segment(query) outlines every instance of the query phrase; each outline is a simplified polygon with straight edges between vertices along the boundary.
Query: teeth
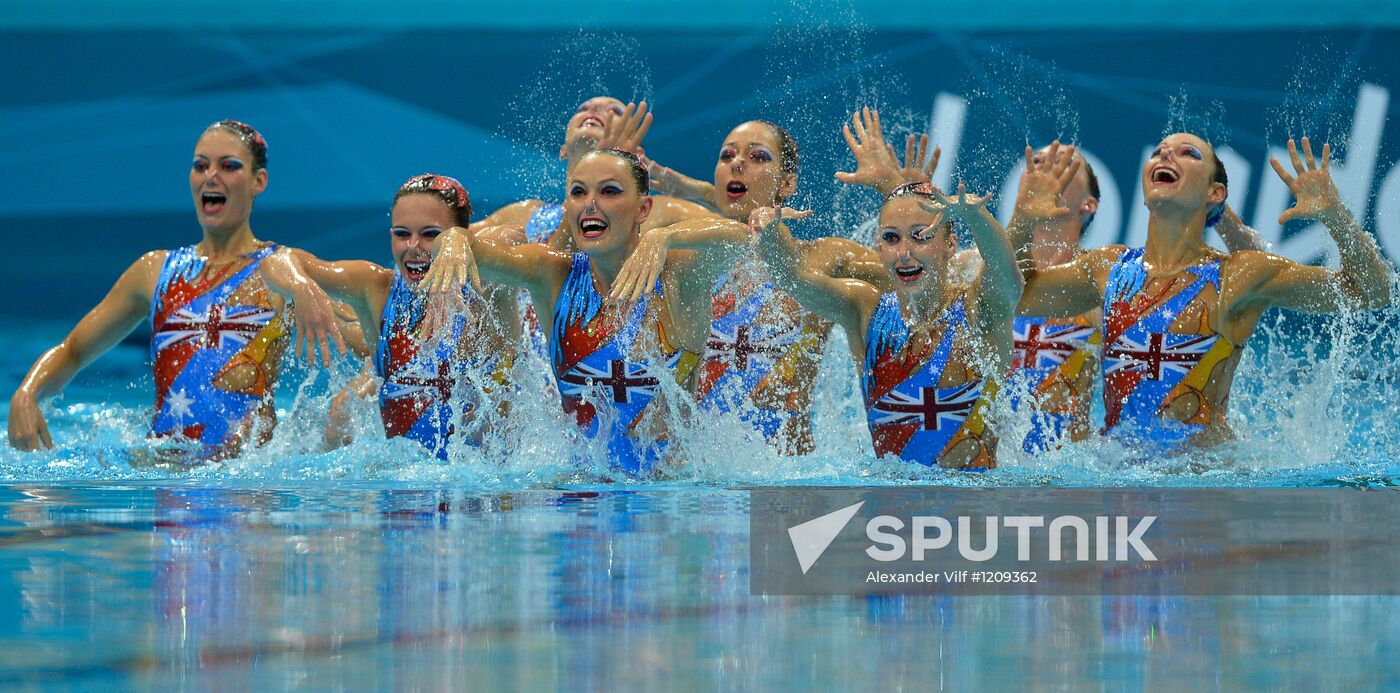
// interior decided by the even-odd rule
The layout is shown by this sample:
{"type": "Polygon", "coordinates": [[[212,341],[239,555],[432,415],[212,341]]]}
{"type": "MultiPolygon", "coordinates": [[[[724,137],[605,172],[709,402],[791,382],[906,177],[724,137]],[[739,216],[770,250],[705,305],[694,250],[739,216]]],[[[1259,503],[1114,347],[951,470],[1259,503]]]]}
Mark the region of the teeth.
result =
{"type": "Polygon", "coordinates": [[[202,194],[202,201],[206,203],[211,202],[222,202],[226,199],[223,194],[206,192],[202,194]]]}
{"type": "Polygon", "coordinates": [[[601,220],[589,219],[580,223],[580,230],[587,231],[604,230],[607,228],[607,224],[601,220]]]}
{"type": "Polygon", "coordinates": [[[1153,172],[1153,182],[1175,182],[1178,178],[1177,174],[1172,170],[1164,168],[1160,168],[1153,172]]]}
{"type": "Polygon", "coordinates": [[[727,186],[727,190],[731,192],[742,192],[746,191],[746,185],[741,182],[737,181],[731,181],[727,186]]]}
{"type": "Polygon", "coordinates": [[[923,268],[895,268],[895,272],[900,276],[910,277],[915,276],[922,272],[923,268]]]}

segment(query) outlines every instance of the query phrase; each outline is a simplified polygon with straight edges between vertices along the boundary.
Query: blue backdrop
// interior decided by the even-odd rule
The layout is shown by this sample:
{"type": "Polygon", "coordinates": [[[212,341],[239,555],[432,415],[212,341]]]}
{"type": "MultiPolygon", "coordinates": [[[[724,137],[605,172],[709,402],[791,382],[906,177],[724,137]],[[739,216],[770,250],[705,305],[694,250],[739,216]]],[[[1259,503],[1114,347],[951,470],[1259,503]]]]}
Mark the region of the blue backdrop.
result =
{"type": "Polygon", "coordinates": [[[270,187],[257,204],[252,226],[260,237],[302,246],[330,258],[361,257],[388,263],[386,208],[399,181],[430,170],[459,177],[482,212],[522,197],[559,196],[562,170],[557,157],[564,121],[583,98],[602,93],[653,102],[656,119],[646,150],[661,162],[708,180],[722,136],[740,121],[762,116],[788,126],[800,143],[803,164],[798,203],[821,212],[806,233],[847,233],[874,211],[875,196],[836,184],[831,174],[852,164],[838,130],[853,108],[881,106],[894,133],[931,130],[945,150],[940,183],[959,175],[981,190],[1000,189],[1014,172],[1022,146],[1059,137],[1077,141],[1091,154],[1103,184],[1103,204],[1089,235],[1094,243],[1136,239],[1144,227],[1137,175],[1146,150],[1168,131],[1191,129],[1215,140],[1230,167],[1232,203],[1288,256],[1320,262],[1331,240],[1304,225],[1279,228],[1275,219],[1290,200],[1267,164],[1268,152],[1292,135],[1310,134],[1339,144],[1337,177],[1349,205],[1375,230],[1392,261],[1400,257],[1400,135],[1387,117],[1400,58],[1400,30],[1338,27],[1327,31],[1078,28],[1036,32],[853,29],[836,22],[784,23],[781,17],[743,26],[593,30],[322,28],[296,22],[296,29],[122,26],[45,28],[1,23],[0,56],[6,88],[0,92],[0,217],[13,240],[1,277],[0,314],[76,319],[99,298],[124,267],[146,250],[198,241],[185,174],[195,138],[207,123],[232,117],[257,125],[270,143],[270,187]]]}

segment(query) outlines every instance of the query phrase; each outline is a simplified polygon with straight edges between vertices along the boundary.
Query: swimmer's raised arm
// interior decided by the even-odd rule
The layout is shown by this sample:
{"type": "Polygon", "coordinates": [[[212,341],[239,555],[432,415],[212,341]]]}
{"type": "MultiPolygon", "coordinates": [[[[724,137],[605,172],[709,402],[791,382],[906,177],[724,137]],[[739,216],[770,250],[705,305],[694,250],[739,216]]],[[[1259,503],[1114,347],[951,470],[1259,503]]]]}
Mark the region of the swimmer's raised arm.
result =
{"type": "Polygon", "coordinates": [[[1021,177],[1012,218],[1007,228],[1011,246],[1021,267],[1034,267],[1032,253],[1034,229],[1040,224],[1067,216],[1072,212],[1065,204],[1063,193],[1077,174],[1081,164],[1073,146],[1063,147],[1057,139],[1050,146],[1046,154],[1037,161],[1030,145],[1025,148],[1025,171],[1021,177]]]}
{"type": "MultiPolygon", "coordinates": [[[[969,292],[972,299],[972,315],[984,337],[1010,342],[1011,336],[1007,329],[1022,293],[1022,280],[1011,244],[1001,226],[986,207],[991,195],[977,197],[967,193],[965,184],[960,183],[956,196],[945,196],[935,190],[933,194],[939,205],[920,205],[930,211],[940,211],[949,219],[960,219],[970,230],[982,261],[982,269],[969,292]]],[[[997,353],[1010,352],[999,349],[997,353]]]]}
{"type": "Polygon", "coordinates": [[[780,210],[770,207],[757,209],[750,218],[750,225],[757,237],[757,255],[770,272],[779,288],[793,296],[808,310],[841,325],[853,343],[864,337],[865,324],[873,313],[879,301],[880,291],[869,283],[853,279],[837,279],[815,271],[803,262],[801,245],[782,221],[786,219],[800,218],[795,211],[787,208],[780,210]]]}
{"type": "Polygon", "coordinates": [[[711,211],[715,210],[713,183],[692,178],[648,158],[644,158],[650,177],[651,188],[656,192],[695,204],[711,211]]]}
{"type": "Polygon", "coordinates": [[[133,330],[148,314],[157,279],[165,260],[166,251],[158,250],[145,254],[124,272],[100,303],[85,315],[61,343],[46,351],[32,366],[11,398],[8,423],[9,444],[23,452],[53,447],[52,439],[38,405],[61,392],[77,373],[107,351],[133,330]]]}
{"type": "Polygon", "coordinates": [[[801,244],[801,261],[811,271],[830,277],[856,279],[872,284],[884,291],[893,290],[893,285],[888,271],[873,249],[846,238],[832,236],[820,238],[801,244]]]}
{"type": "Polygon", "coordinates": [[[1099,307],[1103,297],[1102,279],[1106,279],[1109,269],[1121,256],[1125,249],[1123,245],[1110,245],[1086,251],[1069,262],[1043,269],[1021,265],[1021,272],[1025,282],[1018,310],[1019,314],[1046,317],[1073,317],[1099,307]]]}
{"type": "Polygon", "coordinates": [[[1213,227],[1224,243],[1228,251],[1232,253],[1241,250],[1254,250],[1267,251],[1268,244],[1257,231],[1246,225],[1236,212],[1230,205],[1226,204],[1224,208],[1219,222],[1213,227]]]}
{"type": "Polygon", "coordinates": [[[510,204],[495,211],[485,217],[470,224],[469,228],[473,233],[485,228],[500,226],[519,226],[523,227],[527,224],[534,213],[543,203],[539,200],[524,200],[510,204]]]}
{"type": "Polygon", "coordinates": [[[1377,309],[1390,303],[1391,269],[1382,257],[1374,239],[1358,225],[1344,205],[1329,171],[1330,144],[1324,144],[1320,162],[1314,156],[1307,137],[1302,139],[1303,155],[1301,159],[1294,140],[1287,142],[1294,171],[1291,175],[1275,158],[1270,163],[1295,196],[1296,203],[1280,216],[1280,224],[1296,219],[1309,219],[1323,224],[1338,245],[1341,266],[1339,271],[1303,265],[1266,253],[1245,250],[1233,257],[1241,260],[1231,276],[1243,292],[1235,304],[1275,306],[1310,312],[1337,312],[1346,308],[1377,309]]]}
{"type": "Polygon", "coordinates": [[[643,233],[637,247],[621,268],[613,284],[609,297],[615,300],[636,301],[652,288],[667,266],[685,283],[687,291],[698,290],[708,292],[719,275],[729,269],[746,250],[751,240],[747,227],[740,222],[719,217],[707,217],[649,230],[643,233]]]}

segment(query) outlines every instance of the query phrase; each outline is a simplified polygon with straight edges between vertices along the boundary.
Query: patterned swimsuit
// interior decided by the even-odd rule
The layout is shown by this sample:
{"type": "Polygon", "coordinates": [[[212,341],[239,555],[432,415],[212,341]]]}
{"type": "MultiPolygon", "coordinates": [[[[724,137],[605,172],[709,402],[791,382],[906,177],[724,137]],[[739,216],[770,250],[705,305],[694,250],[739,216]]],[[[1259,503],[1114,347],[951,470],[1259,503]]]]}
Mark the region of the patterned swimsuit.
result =
{"type": "Polygon", "coordinates": [[[270,244],[245,256],[250,261],[236,272],[232,264],[210,279],[201,279],[205,264],[193,245],[168,252],[151,302],[151,353],[156,388],[156,412],[151,425],[151,437],[180,436],[200,444],[194,456],[202,460],[222,454],[243,441],[255,422],[258,409],[272,410],[270,402],[277,374],[268,356],[285,348],[286,330],[281,316],[270,302],[260,279],[254,276],[261,261],[278,249],[270,244]],[[239,368],[253,368],[250,384],[239,392],[219,386],[221,378],[239,368]],[[245,284],[253,289],[250,304],[231,304],[231,297],[245,284]]]}
{"type": "Polygon", "coordinates": [[[1128,249],[1110,271],[1103,310],[1105,330],[1103,369],[1106,432],[1131,441],[1169,449],[1180,446],[1207,427],[1214,413],[1204,390],[1215,367],[1235,354],[1235,346],[1210,327],[1212,310],[1208,310],[1201,322],[1206,329],[1196,332],[1172,332],[1173,323],[1209,285],[1218,294],[1220,287],[1220,258],[1213,258],[1186,269],[1149,296],[1142,249],[1128,249]],[[1174,405],[1188,416],[1163,416],[1174,405]]]}
{"type": "Polygon", "coordinates": [[[867,330],[862,385],[867,413],[867,421],[877,455],[894,454],[907,461],[929,466],[939,464],[945,455],[964,440],[975,439],[980,447],[963,468],[984,469],[994,466],[991,444],[984,442],[985,426],[981,414],[984,397],[996,390],[980,377],[948,387],[940,387],[939,383],[950,360],[956,339],[968,326],[964,301],[960,299],[949,305],[938,320],[947,327],[932,354],[927,348],[916,349],[912,343],[910,329],[900,310],[897,293],[883,294],[867,330]]]}

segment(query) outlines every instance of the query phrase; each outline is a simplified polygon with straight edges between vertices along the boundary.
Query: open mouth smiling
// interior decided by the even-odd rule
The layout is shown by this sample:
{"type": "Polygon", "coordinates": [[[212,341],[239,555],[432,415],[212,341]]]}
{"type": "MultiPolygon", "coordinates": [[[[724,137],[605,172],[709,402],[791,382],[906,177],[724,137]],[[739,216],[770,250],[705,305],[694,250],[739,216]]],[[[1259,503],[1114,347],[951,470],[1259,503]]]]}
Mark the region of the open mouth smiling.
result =
{"type": "Polygon", "coordinates": [[[606,220],[596,217],[587,217],[579,221],[579,229],[582,236],[587,239],[594,239],[600,237],[605,233],[609,226],[606,220]]]}
{"type": "Polygon", "coordinates": [[[207,191],[201,193],[200,201],[201,203],[201,210],[206,214],[213,215],[221,211],[224,207],[227,201],[227,197],[222,193],[207,191]]]}

